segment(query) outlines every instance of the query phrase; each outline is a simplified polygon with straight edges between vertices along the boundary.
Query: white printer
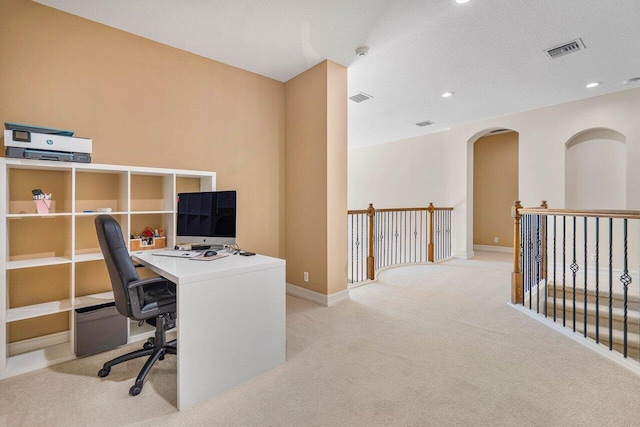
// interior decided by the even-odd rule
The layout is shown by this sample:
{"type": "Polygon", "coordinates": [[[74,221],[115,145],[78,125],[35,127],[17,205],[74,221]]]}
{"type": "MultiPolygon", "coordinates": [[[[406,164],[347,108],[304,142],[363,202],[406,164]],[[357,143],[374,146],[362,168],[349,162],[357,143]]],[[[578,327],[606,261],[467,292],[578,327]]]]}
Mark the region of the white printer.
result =
{"type": "Polygon", "coordinates": [[[6,157],[45,160],[65,161],[87,163],[91,163],[92,140],[88,138],[73,137],[73,131],[50,128],[46,128],[28,125],[12,123],[5,123],[4,142],[6,149],[6,157]]]}

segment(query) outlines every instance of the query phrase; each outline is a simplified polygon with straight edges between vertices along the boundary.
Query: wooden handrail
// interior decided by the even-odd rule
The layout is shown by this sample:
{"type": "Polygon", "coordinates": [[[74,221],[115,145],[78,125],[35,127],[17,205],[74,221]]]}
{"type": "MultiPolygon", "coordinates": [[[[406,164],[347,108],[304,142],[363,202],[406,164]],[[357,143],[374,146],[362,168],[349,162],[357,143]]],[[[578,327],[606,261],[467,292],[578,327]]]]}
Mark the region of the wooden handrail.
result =
{"type": "MultiPolygon", "coordinates": [[[[383,212],[396,212],[417,211],[430,211],[431,208],[435,211],[453,211],[454,207],[416,207],[414,208],[394,208],[376,209],[376,212],[382,213],[383,212]]],[[[348,215],[359,214],[368,214],[368,209],[364,210],[348,210],[348,215]]]]}
{"type": "Polygon", "coordinates": [[[564,209],[533,208],[518,208],[519,215],[528,214],[552,215],[563,216],[597,217],[614,218],[640,219],[640,211],[624,210],[586,210],[564,209]]]}

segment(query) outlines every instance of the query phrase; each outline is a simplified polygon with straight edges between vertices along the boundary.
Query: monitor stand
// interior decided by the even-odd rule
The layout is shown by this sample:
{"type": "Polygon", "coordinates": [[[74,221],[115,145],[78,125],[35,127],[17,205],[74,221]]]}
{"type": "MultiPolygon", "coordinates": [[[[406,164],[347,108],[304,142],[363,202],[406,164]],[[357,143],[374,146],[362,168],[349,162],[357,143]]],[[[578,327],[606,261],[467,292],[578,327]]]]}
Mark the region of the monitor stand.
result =
{"type": "Polygon", "coordinates": [[[210,249],[212,247],[209,245],[198,245],[192,244],[191,246],[191,250],[197,251],[210,249]]]}

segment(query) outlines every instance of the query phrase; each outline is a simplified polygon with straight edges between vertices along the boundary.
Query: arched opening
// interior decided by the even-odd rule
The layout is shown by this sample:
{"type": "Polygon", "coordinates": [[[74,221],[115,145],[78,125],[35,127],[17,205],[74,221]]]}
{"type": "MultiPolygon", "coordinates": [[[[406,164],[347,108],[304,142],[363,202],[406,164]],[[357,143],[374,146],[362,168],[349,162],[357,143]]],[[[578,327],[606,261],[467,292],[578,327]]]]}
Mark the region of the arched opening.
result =
{"type": "Polygon", "coordinates": [[[473,155],[472,187],[473,223],[472,230],[474,250],[498,250],[511,251],[513,246],[513,221],[510,215],[510,208],[518,197],[518,153],[519,133],[510,129],[493,129],[477,135],[475,140],[471,139],[473,155]]]}
{"type": "Polygon", "coordinates": [[[594,128],[578,133],[566,142],[565,169],[565,207],[571,209],[626,209],[626,136],[614,130],[602,128],[594,128]]]}

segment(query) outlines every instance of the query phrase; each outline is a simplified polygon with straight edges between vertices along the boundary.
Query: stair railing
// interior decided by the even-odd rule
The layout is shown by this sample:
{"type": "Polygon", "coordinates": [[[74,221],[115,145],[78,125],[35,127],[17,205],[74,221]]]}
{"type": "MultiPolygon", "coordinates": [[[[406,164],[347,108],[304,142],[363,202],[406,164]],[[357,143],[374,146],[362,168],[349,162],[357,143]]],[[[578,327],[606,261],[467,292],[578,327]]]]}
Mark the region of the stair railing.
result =
{"type": "Polygon", "coordinates": [[[640,211],[549,209],[545,200],[538,208],[524,208],[517,200],[511,210],[514,221],[514,265],[511,281],[511,303],[523,306],[599,344],[605,345],[611,351],[618,352],[625,358],[640,360],[640,288],[631,284],[639,283],[640,257],[640,211]]]}
{"type": "Polygon", "coordinates": [[[453,207],[435,207],[431,202],[428,207],[380,209],[375,209],[371,203],[367,210],[348,210],[348,283],[357,283],[375,279],[376,271],[395,265],[432,262],[438,262],[451,258],[451,214],[453,207]]]}

